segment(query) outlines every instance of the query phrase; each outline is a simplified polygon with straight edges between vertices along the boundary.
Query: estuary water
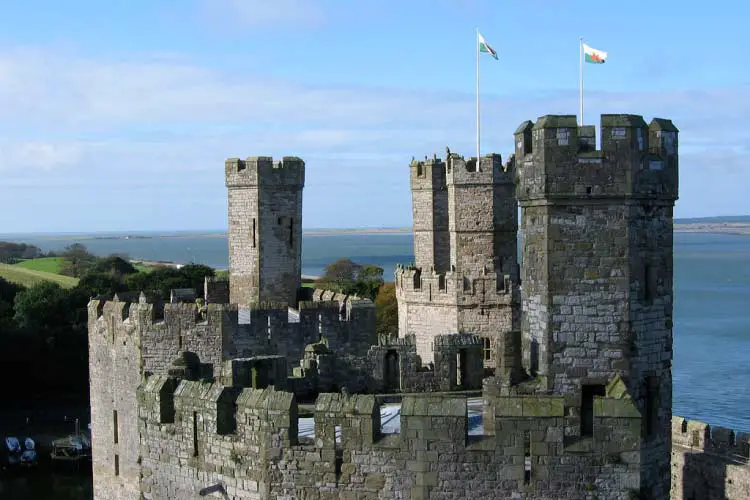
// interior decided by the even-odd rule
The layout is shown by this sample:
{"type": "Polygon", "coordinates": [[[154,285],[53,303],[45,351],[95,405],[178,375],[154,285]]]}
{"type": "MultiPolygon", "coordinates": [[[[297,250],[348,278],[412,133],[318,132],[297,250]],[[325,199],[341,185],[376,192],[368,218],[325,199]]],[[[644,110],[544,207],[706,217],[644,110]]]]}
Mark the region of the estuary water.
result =
{"type": "MultiPolygon", "coordinates": [[[[675,236],[674,391],[674,414],[750,432],[750,392],[745,385],[750,379],[750,318],[747,311],[750,306],[750,236],[676,232],[675,236]]],[[[227,268],[227,238],[221,235],[211,236],[181,235],[177,237],[159,237],[154,233],[148,238],[112,239],[82,239],[60,236],[0,236],[0,240],[23,241],[37,245],[44,250],[59,250],[73,243],[82,243],[94,254],[126,253],[132,258],[181,262],[196,262],[216,268],[227,268]]],[[[335,235],[303,235],[303,274],[321,275],[325,265],[345,256],[359,263],[375,264],[384,268],[386,280],[392,280],[396,264],[413,262],[412,234],[335,234],[335,235]]]]}

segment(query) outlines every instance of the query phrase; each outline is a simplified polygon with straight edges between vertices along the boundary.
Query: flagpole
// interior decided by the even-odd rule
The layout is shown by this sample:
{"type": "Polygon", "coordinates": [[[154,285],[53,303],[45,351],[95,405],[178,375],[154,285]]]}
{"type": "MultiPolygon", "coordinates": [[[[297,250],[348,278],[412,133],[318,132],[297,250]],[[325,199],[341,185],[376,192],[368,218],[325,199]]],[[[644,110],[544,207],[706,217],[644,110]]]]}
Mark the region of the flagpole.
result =
{"type": "Polygon", "coordinates": [[[475,51],[476,49],[476,142],[477,164],[477,171],[479,171],[480,155],[480,61],[479,38],[479,32],[476,28],[475,51]]]}
{"type": "Polygon", "coordinates": [[[579,100],[580,122],[580,126],[584,126],[584,112],[583,89],[583,37],[580,37],[579,44],[579,100]]]}

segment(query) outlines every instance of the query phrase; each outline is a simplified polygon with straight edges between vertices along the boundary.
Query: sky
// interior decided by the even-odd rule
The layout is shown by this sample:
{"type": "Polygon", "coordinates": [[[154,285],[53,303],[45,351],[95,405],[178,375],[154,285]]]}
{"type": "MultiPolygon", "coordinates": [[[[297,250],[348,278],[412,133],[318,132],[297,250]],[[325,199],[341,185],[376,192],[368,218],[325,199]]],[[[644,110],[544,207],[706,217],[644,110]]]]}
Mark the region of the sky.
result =
{"type": "Polygon", "coordinates": [[[746,62],[750,41],[745,35],[750,3],[725,1],[721,9],[708,9],[701,2],[630,2],[514,0],[123,0],[3,1],[0,18],[0,233],[52,232],[225,230],[226,224],[225,158],[262,155],[302,157],[306,162],[303,226],[307,228],[398,227],[412,225],[408,166],[411,158],[444,154],[445,148],[471,157],[475,150],[476,28],[498,53],[498,61],[483,53],[481,60],[482,153],[495,152],[506,158],[513,150],[513,131],[522,121],[548,114],[578,114],[579,39],[609,54],[606,64],[584,67],[585,121],[598,126],[601,113],[630,113],[672,119],[680,131],[680,197],[675,210],[676,218],[750,214],[747,187],[750,183],[750,65],[746,62]]]}

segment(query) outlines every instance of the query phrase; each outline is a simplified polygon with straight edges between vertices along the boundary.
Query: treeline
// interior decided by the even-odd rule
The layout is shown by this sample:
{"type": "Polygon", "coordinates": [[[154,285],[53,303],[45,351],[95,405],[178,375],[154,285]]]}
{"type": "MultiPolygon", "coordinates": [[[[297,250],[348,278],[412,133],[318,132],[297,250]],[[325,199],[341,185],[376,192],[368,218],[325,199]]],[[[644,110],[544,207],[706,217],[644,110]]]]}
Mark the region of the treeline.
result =
{"type": "MultiPolygon", "coordinates": [[[[190,264],[179,268],[163,267],[144,272],[138,270],[122,256],[114,255],[102,258],[91,255],[81,244],[61,252],[62,267],[80,278],[76,287],[66,289],[53,282],[42,282],[27,288],[0,279],[0,374],[4,381],[4,393],[10,398],[35,398],[50,401],[63,397],[85,402],[89,397],[87,305],[91,297],[129,291],[159,291],[166,300],[172,288],[194,288],[201,291],[206,276],[216,276],[215,270],[204,265],[190,264]]],[[[382,268],[357,264],[345,258],[329,265],[324,276],[314,286],[348,294],[354,294],[374,300],[377,307],[378,333],[397,332],[398,317],[393,283],[384,283],[382,268]]]]}
{"type": "Polygon", "coordinates": [[[33,245],[22,243],[0,242],[0,263],[13,264],[22,260],[36,258],[44,256],[44,255],[40,248],[33,245]]]}
{"type": "Polygon", "coordinates": [[[178,269],[167,267],[155,269],[149,272],[140,272],[124,258],[114,255],[103,258],[92,255],[80,244],[61,253],[63,269],[80,278],[77,286],[67,289],[53,282],[45,281],[26,288],[0,278],[0,375],[5,381],[4,392],[8,397],[52,399],[69,398],[84,401],[88,399],[88,354],[87,305],[91,297],[103,295],[111,296],[118,292],[147,290],[160,292],[166,298],[172,288],[202,288],[205,276],[215,276],[215,271],[207,266],[192,264],[178,269]]]}

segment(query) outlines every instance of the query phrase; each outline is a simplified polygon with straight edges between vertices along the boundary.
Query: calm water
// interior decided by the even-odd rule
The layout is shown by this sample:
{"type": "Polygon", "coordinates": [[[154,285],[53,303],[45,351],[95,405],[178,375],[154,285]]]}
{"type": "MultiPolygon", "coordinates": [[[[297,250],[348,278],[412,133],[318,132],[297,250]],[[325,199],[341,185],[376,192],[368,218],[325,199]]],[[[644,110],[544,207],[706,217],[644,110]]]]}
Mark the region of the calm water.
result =
{"type": "MultiPolygon", "coordinates": [[[[675,233],[675,308],[674,413],[716,424],[750,431],[750,391],[746,391],[745,384],[750,377],[750,317],[744,312],[750,305],[750,236],[675,233]]],[[[320,275],[325,265],[339,258],[348,257],[356,262],[374,264],[384,268],[386,279],[392,279],[396,263],[410,263],[413,259],[411,234],[393,235],[341,235],[329,236],[307,235],[303,237],[303,274],[320,275]]],[[[218,268],[227,268],[227,240],[223,237],[183,237],[121,240],[80,240],[94,254],[126,253],[135,258],[184,262],[192,261],[218,268]]],[[[61,249],[76,241],[47,237],[24,237],[23,241],[35,244],[45,250],[61,249]]],[[[0,239],[11,239],[0,235],[0,239]]]]}

